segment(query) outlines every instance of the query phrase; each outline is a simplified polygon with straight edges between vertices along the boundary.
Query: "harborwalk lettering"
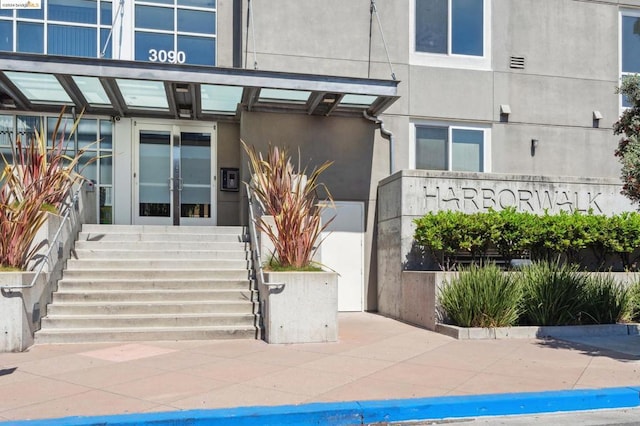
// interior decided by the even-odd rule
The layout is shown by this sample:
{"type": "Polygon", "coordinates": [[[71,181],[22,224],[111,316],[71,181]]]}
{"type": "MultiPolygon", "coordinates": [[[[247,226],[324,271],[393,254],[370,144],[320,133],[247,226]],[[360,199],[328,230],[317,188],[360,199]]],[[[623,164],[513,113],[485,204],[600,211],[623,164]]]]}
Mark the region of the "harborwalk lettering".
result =
{"type": "Polygon", "coordinates": [[[583,212],[591,211],[596,214],[601,214],[605,213],[602,207],[606,197],[600,191],[577,191],[565,189],[525,189],[453,186],[436,186],[424,186],[424,199],[426,211],[452,210],[470,213],[492,209],[499,210],[509,207],[514,207],[519,211],[535,213],[556,213],[560,211],[572,212],[576,211],[583,212]]]}

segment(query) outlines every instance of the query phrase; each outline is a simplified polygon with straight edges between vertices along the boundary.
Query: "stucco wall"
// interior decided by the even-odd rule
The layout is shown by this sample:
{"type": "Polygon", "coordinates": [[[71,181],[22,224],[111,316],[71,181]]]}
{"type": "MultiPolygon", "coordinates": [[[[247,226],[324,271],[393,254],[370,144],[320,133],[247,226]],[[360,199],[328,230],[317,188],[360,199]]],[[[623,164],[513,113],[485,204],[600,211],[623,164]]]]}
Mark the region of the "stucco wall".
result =
{"type": "MultiPolygon", "coordinates": [[[[619,113],[619,97],[614,93],[619,77],[619,7],[640,7],[637,0],[614,1],[534,0],[491,0],[491,64],[486,70],[433,66],[428,62],[417,64],[410,51],[412,32],[411,0],[376,1],[394,73],[400,82],[398,90],[401,97],[383,116],[387,128],[398,136],[396,170],[412,167],[408,144],[412,143],[410,120],[427,120],[492,125],[491,144],[492,172],[552,175],[614,177],[619,176],[619,167],[613,155],[617,137],[612,136],[611,127],[619,113]],[[508,124],[500,124],[499,108],[501,104],[510,105],[512,111],[508,124]],[[509,68],[510,56],[525,57],[525,69],[509,68]],[[539,139],[543,148],[533,156],[527,151],[531,138],[539,139]],[[593,129],[593,111],[601,111],[600,129],[593,129]]],[[[276,0],[268,3],[253,2],[255,45],[250,32],[247,42],[251,66],[255,50],[259,69],[363,77],[390,78],[391,72],[376,19],[373,26],[371,42],[371,61],[369,65],[369,1],[312,0],[294,3],[276,0]]],[[[247,0],[243,0],[243,14],[247,9],[247,0]]]]}

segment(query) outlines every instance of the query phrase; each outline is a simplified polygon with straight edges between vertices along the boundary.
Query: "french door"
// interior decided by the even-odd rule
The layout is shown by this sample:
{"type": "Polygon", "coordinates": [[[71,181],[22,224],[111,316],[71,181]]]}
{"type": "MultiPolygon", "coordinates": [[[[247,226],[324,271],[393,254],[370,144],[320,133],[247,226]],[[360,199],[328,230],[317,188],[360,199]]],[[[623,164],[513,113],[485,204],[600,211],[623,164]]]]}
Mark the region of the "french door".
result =
{"type": "Polygon", "coordinates": [[[216,140],[215,125],[198,125],[186,124],[172,125],[149,122],[134,122],[135,161],[134,182],[134,224],[182,225],[215,225],[216,221],[215,178],[216,180],[215,165],[216,140]]]}

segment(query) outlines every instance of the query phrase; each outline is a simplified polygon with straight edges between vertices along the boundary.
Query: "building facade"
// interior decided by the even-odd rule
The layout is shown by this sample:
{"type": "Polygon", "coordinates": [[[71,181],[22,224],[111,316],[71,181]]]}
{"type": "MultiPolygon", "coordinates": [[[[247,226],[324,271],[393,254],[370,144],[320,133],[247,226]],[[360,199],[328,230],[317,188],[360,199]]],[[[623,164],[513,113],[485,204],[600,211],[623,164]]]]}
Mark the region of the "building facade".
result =
{"type": "Polygon", "coordinates": [[[640,71],[640,1],[636,0],[311,0],[301,1],[269,0],[42,0],[21,9],[8,2],[0,12],[0,149],[8,157],[18,135],[25,137],[41,127],[51,130],[62,105],[67,105],[66,128],[84,110],[74,143],[76,150],[86,149],[85,162],[92,156],[99,158],[82,171],[99,191],[97,210],[100,223],[126,224],[234,225],[246,223],[246,203],[240,182],[248,180],[240,139],[261,149],[272,143],[296,149],[312,166],[328,160],[335,162],[324,178],[335,199],[347,206],[359,205],[355,229],[362,235],[361,309],[376,309],[376,207],[378,182],[396,170],[409,169],[606,178],[619,177],[619,166],[613,154],[617,141],[611,130],[625,103],[614,91],[623,75],[640,71]]]}

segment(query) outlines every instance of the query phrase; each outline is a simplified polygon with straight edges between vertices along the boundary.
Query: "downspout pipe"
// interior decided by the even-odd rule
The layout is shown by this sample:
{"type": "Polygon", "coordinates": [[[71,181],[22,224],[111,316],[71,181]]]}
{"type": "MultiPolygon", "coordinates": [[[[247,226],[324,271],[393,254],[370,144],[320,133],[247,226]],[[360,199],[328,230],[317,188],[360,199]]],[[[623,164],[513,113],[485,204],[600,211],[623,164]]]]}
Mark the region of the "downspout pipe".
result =
{"type": "Polygon", "coordinates": [[[395,170],[394,166],[395,162],[395,148],[394,137],[393,133],[385,128],[383,120],[376,116],[372,116],[368,114],[366,110],[362,112],[365,119],[374,123],[380,131],[381,136],[389,141],[389,148],[390,170],[390,174],[394,174],[395,170]]]}

